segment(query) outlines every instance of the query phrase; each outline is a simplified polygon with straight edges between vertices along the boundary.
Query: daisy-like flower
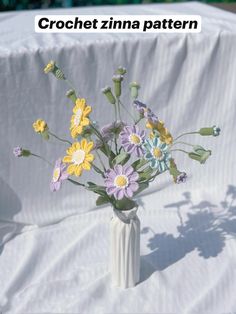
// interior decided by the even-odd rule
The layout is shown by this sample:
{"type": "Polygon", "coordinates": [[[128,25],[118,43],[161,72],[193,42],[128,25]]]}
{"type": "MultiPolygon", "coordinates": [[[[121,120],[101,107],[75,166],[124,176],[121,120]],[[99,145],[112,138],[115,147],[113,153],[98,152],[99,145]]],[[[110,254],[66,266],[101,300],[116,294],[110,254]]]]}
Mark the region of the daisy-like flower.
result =
{"type": "Polygon", "coordinates": [[[71,128],[70,126],[71,134],[72,138],[75,138],[82,133],[84,127],[89,125],[90,123],[88,116],[92,110],[91,107],[86,105],[86,100],[84,99],[79,99],[79,97],[76,101],[76,103],[73,109],[73,114],[71,120],[71,128]]]}
{"type": "Polygon", "coordinates": [[[152,129],[152,131],[150,135],[151,140],[152,139],[155,137],[156,137],[157,131],[160,137],[160,140],[168,145],[173,143],[173,138],[171,134],[168,129],[164,126],[164,122],[160,120],[161,121],[159,121],[155,123],[151,123],[151,121],[148,121],[146,125],[146,127],[152,129]]]}
{"type": "Polygon", "coordinates": [[[145,131],[144,130],[140,131],[138,127],[139,126],[126,126],[120,134],[121,143],[125,150],[130,154],[134,153],[137,157],[139,157],[143,156],[144,152],[142,145],[144,142],[145,135],[145,131]]]}
{"type": "Polygon", "coordinates": [[[90,170],[91,168],[91,163],[94,159],[94,157],[90,152],[93,148],[93,142],[87,142],[86,138],[81,140],[83,141],[73,143],[71,147],[67,150],[67,156],[64,157],[63,160],[64,163],[68,163],[70,164],[67,169],[68,174],[73,175],[79,176],[81,175],[83,170],[90,170]]]}
{"type": "Polygon", "coordinates": [[[57,160],[56,160],[52,178],[50,185],[50,189],[52,192],[57,191],[61,188],[62,181],[66,180],[67,179],[69,175],[66,170],[66,165],[62,163],[62,161],[63,160],[59,159],[57,160]]]}
{"type": "Polygon", "coordinates": [[[145,152],[144,158],[149,161],[151,168],[156,169],[161,173],[169,168],[169,165],[171,156],[169,152],[169,148],[167,144],[162,142],[159,137],[155,137],[153,140],[149,139],[146,139],[143,145],[145,152]]]}
{"type": "Polygon", "coordinates": [[[35,132],[39,133],[43,133],[47,128],[47,125],[45,121],[41,119],[39,119],[35,121],[32,126],[34,127],[32,128],[36,131],[35,132]]]}
{"type": "Polygon", "coordinates": [[[117,165],[113,169],[109,169],[106,173],[105,183],[106,187],[106,191],[108,195],[113,195],[115,199],[120,200],[125,197],[129,198],[133,198],[133,193],[137,191],[139,187],[137,181],[139,177],[138,173],[133,170],[135,169],[131,166],[127,166],[117,165]]]}

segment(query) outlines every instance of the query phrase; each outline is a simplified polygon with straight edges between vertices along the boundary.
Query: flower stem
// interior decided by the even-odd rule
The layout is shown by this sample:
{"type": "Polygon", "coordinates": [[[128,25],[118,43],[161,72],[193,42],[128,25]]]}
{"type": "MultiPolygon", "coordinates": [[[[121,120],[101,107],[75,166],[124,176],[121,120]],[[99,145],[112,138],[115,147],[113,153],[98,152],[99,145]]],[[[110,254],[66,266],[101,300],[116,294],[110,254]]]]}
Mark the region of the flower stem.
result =
{"type": "Polygon", "coordinates": [[[122,121],[121,115],[120,106],[119,98],[118,96],[117,101],[118,114],[120,121],[122,121]]]}
{"type": "Polygon", "coordinates": [[[86,188],[85,184],[80,183],[72,179],[68,178],[67,180],[72,183],[76,185],[82,186],[86,188]]]}
{"type": "Polygon", "coordinates": [[[141,117],[135,121],[135,125],[136,125],[144,118],[141,117]]]}
{"type": "Polygon", "coordinates": [[[199,134],[199,132],[197,131],[193,132],[190,132],[184,133],[175,138],[174,141],[175,141],[180,138],[187,135],[195,134],[199,134]]]}
{"type": "Polygon", "coordinates": [[[52,136],[58,140],[62,142],[67,143],[71,145],[73,144],[68,140],[63,139],[59,137],[53,133],[49,131],[48,130],[48,134],[52,136]]]}
{"type": "Polygon", "coordinates": [[[149,182],[151,182],[161,173],[157,171],[148,181],[149,182]]]}
{"type": "Polygon", "coordinates": [[[97,166],[93,163],[92,166],[94,170],[98,173],[102,175],[103,179],[105,176],[102,170],[97,166]]]}
{"type": "Polygon", "coordinates": [[[118,150],[117,141],[116,135],[114,140],[115,146],[115,150],[117,156],[119,154],[118,150]]]}
{"type": "Polygon", "coordinates": [[[124,104],[120,101],[120,100],[119,98],[119,103],[122,107],[133,120],[135,123],[135,118],[133,116],[127,109],[124,104]]]}
{"type": "Polygon", "coordinates": [[[67,79],[65,80],[69,87],[73,90],[75,90],[75,89],[71,81],[67,79]]]}
{"type": "Polygon", "coordinates": [[[40,159],[45,162],[51,166],[53,166],[52,163],[51,163],[43,157],[37,154],[35,154],[31,152],[30,155],[40,159]]]}
{"type": "Polygon", "coordinates": [[[102,142],[106,150],[107,155],[110,156],[110,152],[109,148],[107,144],[104,140],[101,134],[92,123],[90,125],[96,135],[102,142]]]}
{"type": "Polygon", "coordinates": [[[114,104],[115,120],[116,122],[117,120],[117,104],[114,104]]]}
{"type": "Polygon", "coordinates": [[[106,169],[101,157],[99,153],[97,152],[99,151],[95,151],[96,155],[98,158],[100,162],[100,163],[102,166],[105,172],[106,172],[106,169]]]}
{"type": "Polygon", "coordinates": [[[190,153],[182,149],[172,149],[174,150],[170,150],[170,152],[177,151],[183,152],[184,153],[188,154],[190,153]]]}
{"type": "Polygon", "coordinates": [[[171,146],[171,147],[177,144],[181,144],[186,145],[193,147],[195,146],[193,145],[192,144],[181,141],[178,142],[174,142],[171,146]]]}

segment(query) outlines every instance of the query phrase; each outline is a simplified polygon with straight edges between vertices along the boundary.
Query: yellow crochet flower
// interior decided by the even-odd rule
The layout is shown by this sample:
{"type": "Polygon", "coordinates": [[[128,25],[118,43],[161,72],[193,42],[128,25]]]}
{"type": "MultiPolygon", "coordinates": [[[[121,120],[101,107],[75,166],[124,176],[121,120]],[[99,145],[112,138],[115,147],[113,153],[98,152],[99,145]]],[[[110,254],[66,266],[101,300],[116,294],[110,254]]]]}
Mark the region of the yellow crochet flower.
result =
{"type": "MultiPolygon", "coordinates": [[[[151,129],[156,130],[158,131],[160,136],[160,140],[168,145],[173,143],[173,138],[171,134],[168,129],[164,127],[164,122],[162,121],[158,121],[158,122],[154,124],[155,123],[147,122],[146,127],[151,129]]],[[[154,132],[151,132],[150,135],[151,140],[155,135],[154,132]]]]}
{"type": "Polygon", "coordinates": [[[35,121],[32,126],[33,126],[33,127],[35,131],[35,132],[39,133],[43,133],[47,128],[47,125],[45,121],[41,119],[39,119],[35,121]]]}
{"type": "Polygon", "coordinates": [[[53,71],[55,67],[55,61],[50,61],[46,66],[44,69],[44,73],[46,74],[53,71]]]}
{"type": "Polygon", "coordinates": [[[70,164],[67,169],[67,172],[71,175],[81,176],[83,170],[90,170],[91,168],[91,163],[94,159],[94,157],[90,152],[94,146],[93,142],[87,142],[86,138],[81,140],[83,141],[73,143],[71,147],[67,150],[67,156],[64,157],[63,160],[64,163],[68,163],[70,164]]]}
{"type": "Polygon", "coordinates": [[[76,138],[78,135],[82,133],[84,127],[89,125],[90,123],[90,121],[88,117],[89,113],[92,111],[91,106],[87,106],[86,104],[86,100],[82,98],[82,99],[77,98],[76,103],[73,109],[73,113],[71,120],[71,128],[70,126],[71,134],[72,138],[76,138]]]}

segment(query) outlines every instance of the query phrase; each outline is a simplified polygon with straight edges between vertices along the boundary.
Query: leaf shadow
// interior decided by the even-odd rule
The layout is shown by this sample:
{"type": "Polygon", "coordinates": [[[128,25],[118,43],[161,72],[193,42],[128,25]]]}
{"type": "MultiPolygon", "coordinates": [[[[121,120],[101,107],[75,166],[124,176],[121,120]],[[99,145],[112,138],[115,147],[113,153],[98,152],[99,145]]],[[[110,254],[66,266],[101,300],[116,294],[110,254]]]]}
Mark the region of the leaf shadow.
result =
{"type": "Polygon", "coordinates": [[[141,256],[141,275],[140,282],[144,281],[151,276],[154,272],[163,270],[178,262],[189,253],[195,250],[198,252],[198,257],[206,259],[217,257],[223,251],[226,241],[229,236],[235,237],[236,233],[236,207],[234,203],[236,199],[236,187],[232,185],[228,185],[224,200],[220,203],[222,210],[218,211],[219,205],[213,204],[209,201],[203,200],[197,204],[193,204],[192,198],[190,192],[185,192],[181,201],[165,205],[165,208],[175,208],[179,219],[179,224],[177,227],[178,234],[174,235],[170,233],[155,233],[150,227],[143,227],[141,234],[149,233],[152,235],[148,240],[147,247],[151,250],[148,254],[141,256]],[[186,219],[184,221],[181,214],[181,208],[188,205],[189,209],[186,219]]]}

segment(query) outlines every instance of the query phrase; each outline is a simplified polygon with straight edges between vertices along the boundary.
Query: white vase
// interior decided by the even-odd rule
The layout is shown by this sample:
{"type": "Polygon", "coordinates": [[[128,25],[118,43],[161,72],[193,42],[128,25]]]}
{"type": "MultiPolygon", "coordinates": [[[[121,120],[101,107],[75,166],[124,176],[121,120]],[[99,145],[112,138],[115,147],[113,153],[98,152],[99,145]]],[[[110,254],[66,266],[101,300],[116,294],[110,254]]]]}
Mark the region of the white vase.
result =
{"type": "Polygon", "coordinates": [[[118,287],[127,288],[135,286],[135,284],[139,282],[140,274],[140,221],[136,213],[137,212],[137,208],[125,211],[120,211],[113,209],[113,217],[110,223],[110,233],[111,237],[110,242],[110,262],[111,276],[113,285],[118,287]]]}

